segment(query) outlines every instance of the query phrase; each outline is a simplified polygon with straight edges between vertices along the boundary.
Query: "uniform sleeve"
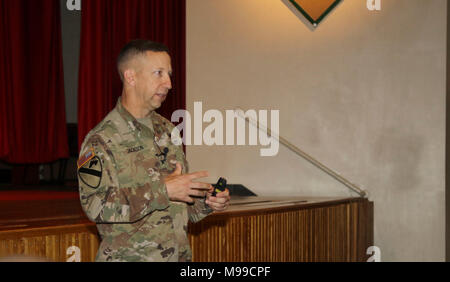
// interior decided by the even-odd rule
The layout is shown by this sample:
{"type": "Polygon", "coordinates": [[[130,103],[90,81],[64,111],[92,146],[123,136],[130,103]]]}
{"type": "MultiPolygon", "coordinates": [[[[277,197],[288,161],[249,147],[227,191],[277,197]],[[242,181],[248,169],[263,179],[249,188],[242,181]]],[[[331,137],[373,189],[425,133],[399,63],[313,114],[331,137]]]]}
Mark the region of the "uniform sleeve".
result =
{"type": "MultiPolygon", "coordinates": [[[[195,199],[194,204],[192,204],[188,205],[188,212],[189,220],[194,223],[200,221],[214,211],[205,203],[205,198],[201,198],[203,199],[195,199]]],[[[184,172],[185,173],[189,173],[189,165],[185,157],[185,155],[181,146],[180,147],[177,154],[177,159],[183,162],[184,172]]],[[[179,131],[173,131],[174,126],[171,129],[172,134],[177,134],[175,138],[179,137],[179,131]]]]}
{"type": "Polygon", "coordinates": [[[83,209],[90,220],[99,223],[131,223],[139,220],[155,210],[161,210],[166,209],[169,205],[169,200],[165,184],[159,180],[154,181],[150,178],[143,184],[139,187],[127,187],[119,182],[115,166],[115,159],[112,152],[99,136],[93,136],[83,145],[78,162],[78,174],[80,198],[83,209]]]}
{"type": "MultiPolygon", "coordinates": [[[[188,204],[188,214],[190,222],[197,222],[201,220],[214,211],[205,203],[205,198],[200,199],[196,198],[193,204],[188,204]]],[[[181,139],[179,130],[172,124],[169,121],[167,124],[170,134],[171,132],[171,137],[172,143],[178,147],[176,155],[177,161],[182,163],[184,168],[183,173],[189,173],[189,165],[187,161],[181,145],[181,139]]]]}
{"type": "Polygon", "coordinates": [[[213,211],[205,202],[206,198],[201,198],[203,199],[195,199],[195,201],[193,205],[188,205],[188,210],[189,220],[194,223],[199,221],[201,220],[213,212],[213,211]]]}

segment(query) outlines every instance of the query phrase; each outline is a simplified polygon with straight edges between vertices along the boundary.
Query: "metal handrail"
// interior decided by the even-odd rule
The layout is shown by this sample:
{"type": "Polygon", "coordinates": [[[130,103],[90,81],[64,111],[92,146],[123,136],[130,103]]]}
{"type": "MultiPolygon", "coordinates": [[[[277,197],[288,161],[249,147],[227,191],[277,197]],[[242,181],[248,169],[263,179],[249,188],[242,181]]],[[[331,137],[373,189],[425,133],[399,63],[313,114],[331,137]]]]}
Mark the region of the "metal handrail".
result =
{"type": "Polygon", "coordinates": [[[262,126],[257,122],[250,117],[243,116],[244,111],[240,108],[236,108],[234,113],[236,113],[247,122],[260,130],[266,131],[272,138],[274,138],[289,149],[298,155],[302,157],[344,185],[358,194],[363,198],[367,196],[367,192],[351,182],[342,176],[326,166],[294,145],[290,142],[281,136],[276,132],[273,135],[271,129],[266,126],[262,126]]]}

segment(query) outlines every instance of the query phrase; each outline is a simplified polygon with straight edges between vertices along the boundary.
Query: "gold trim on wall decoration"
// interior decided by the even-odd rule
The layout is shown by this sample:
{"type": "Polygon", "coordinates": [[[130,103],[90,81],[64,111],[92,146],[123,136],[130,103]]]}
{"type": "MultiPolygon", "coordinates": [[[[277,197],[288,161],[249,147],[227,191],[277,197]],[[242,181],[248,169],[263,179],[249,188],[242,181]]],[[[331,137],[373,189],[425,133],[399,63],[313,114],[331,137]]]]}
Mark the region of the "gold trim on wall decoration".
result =
{"type": "Polygon", "coordinates": [[[298,17],[302,17],[305,19],[315,28],[342,0],[282,0],[298,17]]]}

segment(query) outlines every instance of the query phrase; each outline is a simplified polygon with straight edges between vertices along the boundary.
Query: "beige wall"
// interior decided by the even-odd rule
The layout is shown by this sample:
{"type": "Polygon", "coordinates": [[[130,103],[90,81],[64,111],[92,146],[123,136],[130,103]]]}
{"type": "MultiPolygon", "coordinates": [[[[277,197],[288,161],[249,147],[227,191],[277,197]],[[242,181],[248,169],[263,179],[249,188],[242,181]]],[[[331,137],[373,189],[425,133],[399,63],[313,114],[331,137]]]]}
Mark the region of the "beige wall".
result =
{"type": "MultiPolygon", "coordinates": [[[[441,261],[445,259],[445,207],[444,180],[445,120],[446,0],[382,0],[382,11],[368,12],[365,0],[344,0],[314,32],[309,29],[279,0],[187,0],[187,108],[193,114],[193,102],[203,101],[203,111],[210,109],[229,110],[238,106],[244,109],[278,109],[280,113],[280,134],[311,155],[368,191],[369,197],[375,204],[375,244],[381,248],[383,261],[441,261]]],[[[260,195],[356,195],[343,186],[282,146],[276,157],[259,157],[259,146],[188,146],[187,152],[192,171],[206,169],[210,171],[209,181],[213,182],[220,176],[228,177],[230,183],[242,183],[260,195]]]]}
{"type": "Polygon", "coordinates": [[[81,27],[81,11],[67,9],[67,0],[60,0],[61,20],[62,40],[64,67],[64,75],[66,122],[69,123],[78,123],[77,115],[78,79],[80,45],[81,27]]]}

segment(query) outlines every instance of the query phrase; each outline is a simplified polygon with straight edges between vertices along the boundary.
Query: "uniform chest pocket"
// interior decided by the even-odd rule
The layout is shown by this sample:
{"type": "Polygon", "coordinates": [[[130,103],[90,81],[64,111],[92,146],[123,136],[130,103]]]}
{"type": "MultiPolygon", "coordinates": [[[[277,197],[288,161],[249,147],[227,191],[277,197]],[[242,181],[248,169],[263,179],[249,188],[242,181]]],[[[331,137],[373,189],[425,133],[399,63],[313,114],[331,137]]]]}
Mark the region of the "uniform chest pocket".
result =
{"type": "Polygon", "coordinates": [[[121,184],[127,183],[131,186],[139,187],[150,181],[158,181],[161,179],[160,168],[161,164],[155,148],[143,146],[134,146],[136,147],[127,148],[121,151],[119,155],[116,159],[116,163],[119,180],[121,184]]]}

